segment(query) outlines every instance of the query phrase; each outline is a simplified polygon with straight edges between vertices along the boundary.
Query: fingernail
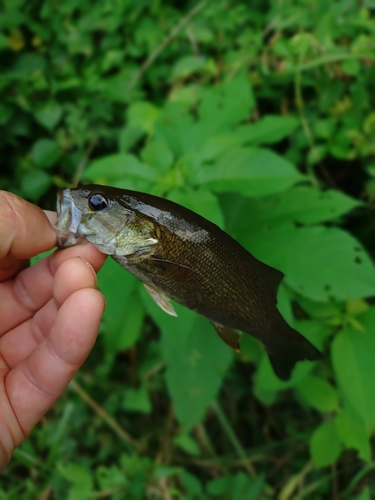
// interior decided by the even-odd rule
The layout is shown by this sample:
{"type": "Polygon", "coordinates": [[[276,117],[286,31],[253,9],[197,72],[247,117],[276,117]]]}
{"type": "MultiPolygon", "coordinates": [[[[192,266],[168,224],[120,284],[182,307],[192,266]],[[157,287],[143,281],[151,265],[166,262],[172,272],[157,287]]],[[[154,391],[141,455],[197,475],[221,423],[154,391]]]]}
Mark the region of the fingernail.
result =
{"type": "Polygon", "coordinates": [[[95,280],[95,287],[98,288],[97,283],[97,275],[93,267],[87,260],[80,256],[78,258],[82,260],[91,270],[94,276],[95,280]]]}
{"type": "Polygon", "coordinates": [[[56,222],[57,220],[57,216],[56,212],[51,211],[47,210],[43,210],[50,223],[53,226],[51,227],[55,227],[56,222]]]}

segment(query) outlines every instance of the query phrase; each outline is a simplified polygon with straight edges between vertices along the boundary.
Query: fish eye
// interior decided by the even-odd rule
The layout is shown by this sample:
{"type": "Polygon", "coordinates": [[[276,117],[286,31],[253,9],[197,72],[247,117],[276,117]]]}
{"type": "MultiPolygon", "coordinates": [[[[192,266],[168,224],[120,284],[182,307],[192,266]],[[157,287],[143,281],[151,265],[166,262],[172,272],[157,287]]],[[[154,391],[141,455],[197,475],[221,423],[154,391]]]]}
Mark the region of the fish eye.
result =
{"type": "Polygon", "coordinates": [[[101,194],[97,193],[92,195],[91,195],[88,200],[88,204],[90,209],[94,211],[101,211],[108,207],[108,203],[107,199],[101,194]]]}

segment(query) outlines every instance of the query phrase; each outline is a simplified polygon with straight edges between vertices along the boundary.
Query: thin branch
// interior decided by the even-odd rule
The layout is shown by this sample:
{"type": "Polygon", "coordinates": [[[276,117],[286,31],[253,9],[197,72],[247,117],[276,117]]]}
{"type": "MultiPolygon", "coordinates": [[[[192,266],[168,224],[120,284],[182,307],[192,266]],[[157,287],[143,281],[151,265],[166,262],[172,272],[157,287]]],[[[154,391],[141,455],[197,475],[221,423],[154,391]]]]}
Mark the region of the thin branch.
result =
{"type": "Polygon", "coordinates": [[[208,0],[204,0],[204,1],[200,3],[187,14],[171,31],[167,36],[152,53],[149,57],[143,64],[140,69],[135,75],[128,85],[128,89],[132,90],[148,69],[155,61],[163,51],[171,42],[175,37],[192,19],[195,16],[204,8],[208,0]]]}
{"type": "Polygon", "coordinates": [[[84,170],[90,157],[98,142],[99,138],[98,136],[95,136],[92,140],[87,148],[85,153],[78,166],[72,181],[73,187],[76,187],[80,181],[84,170]]]}
{"type": "Polygon", "coordinates": [[[227,436],[237,453],[240,458],[244,460],[244,465],[246,469],[251,477],[256,477],[256,473],[254,468],[250,460],[246,455],[246,453],[236,435],[232,427],[225,414],[217,402],[211,403],[211,407],[214,411],[223,429],[227,436]]]}
{"type": "Polygon", "coordinates": [[[69,388],[76,392],[87,405],[90,406],[93,411],[102,418],[111,429],[125,442],[132,445],[139,452],[143,451],[143,446],[136,440],[115,421],[108,413],[108,412],[92,399],[86,391],[74,380],[72,380],[69,385],[69,388]]]}

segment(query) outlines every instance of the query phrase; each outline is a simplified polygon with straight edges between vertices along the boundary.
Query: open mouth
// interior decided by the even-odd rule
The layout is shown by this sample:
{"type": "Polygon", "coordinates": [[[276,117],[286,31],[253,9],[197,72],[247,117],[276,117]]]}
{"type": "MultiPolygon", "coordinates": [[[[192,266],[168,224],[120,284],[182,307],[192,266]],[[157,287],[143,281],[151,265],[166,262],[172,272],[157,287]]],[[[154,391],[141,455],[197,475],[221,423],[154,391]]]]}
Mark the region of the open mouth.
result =
{"type": "Polygon", "coordinates": [[[78,232],[82,214],[80,210],[75,205],[70,193],[70,189],[59,190],[57,197],[57,222],[55,227],[57,232],[57,242],[59,247],[66,247],[78,243],[84,239],[78,232]]]}

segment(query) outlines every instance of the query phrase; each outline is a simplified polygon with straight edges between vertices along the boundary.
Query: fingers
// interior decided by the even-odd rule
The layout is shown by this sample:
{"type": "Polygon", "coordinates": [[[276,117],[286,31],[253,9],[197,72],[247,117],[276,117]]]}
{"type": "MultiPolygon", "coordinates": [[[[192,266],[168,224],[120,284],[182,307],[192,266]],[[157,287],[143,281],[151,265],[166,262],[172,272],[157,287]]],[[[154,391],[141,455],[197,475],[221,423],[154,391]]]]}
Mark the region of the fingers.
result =
{"type": "Polygon", "coordinates": [[[28,320],[35,312],[41,308],[52,298],[55,274],[61,265],[69,259],[80,256],[90,263],[97,272],[103,264],[106,257],[91,244],[84,244],[57,251],[51,256],[41,261],[34,266],[26,269],[20,273],[11,281],[0,283],[0,336],[28,320]]]}
{"type": "Polygon", "coordinates": [[[6,390],[12,406],[23,432],[27,435],[56,399],[60,396],[75,373],[87,357],[95,341],[104,307],[104,299],[98,290],[86,288],[74,292],[63,304],[57,314],[56,320],[48,337],[24,360],[14,369],[10,372],[6,379],[6,390]]]}
{"type": "MultiPolygon", "coordinates": [[[[56,234],[45,213],[38,207],[22,199],[11,193],[0,191],[0,260],[6,256],[17,259],[26,259],[52,248],[56,245],[56,234]]],[[[0,280],[3,280],[6,273],[2,273],[2,267],[0,264],[0,280]]]]}
{"type": "Polygon", "coordinates": [[[61,264],[56,272],[53,290],[53,298],[31,318],[0,338],[0,351],[5,361],[10,368],[13,368],[32,352],[49,334],[58,312],[58,308],[74,293],[78,290],[86,288],[96,288],[96,275],[94,270],[89,263],[80,257],[70,258],[61,264]]]}

